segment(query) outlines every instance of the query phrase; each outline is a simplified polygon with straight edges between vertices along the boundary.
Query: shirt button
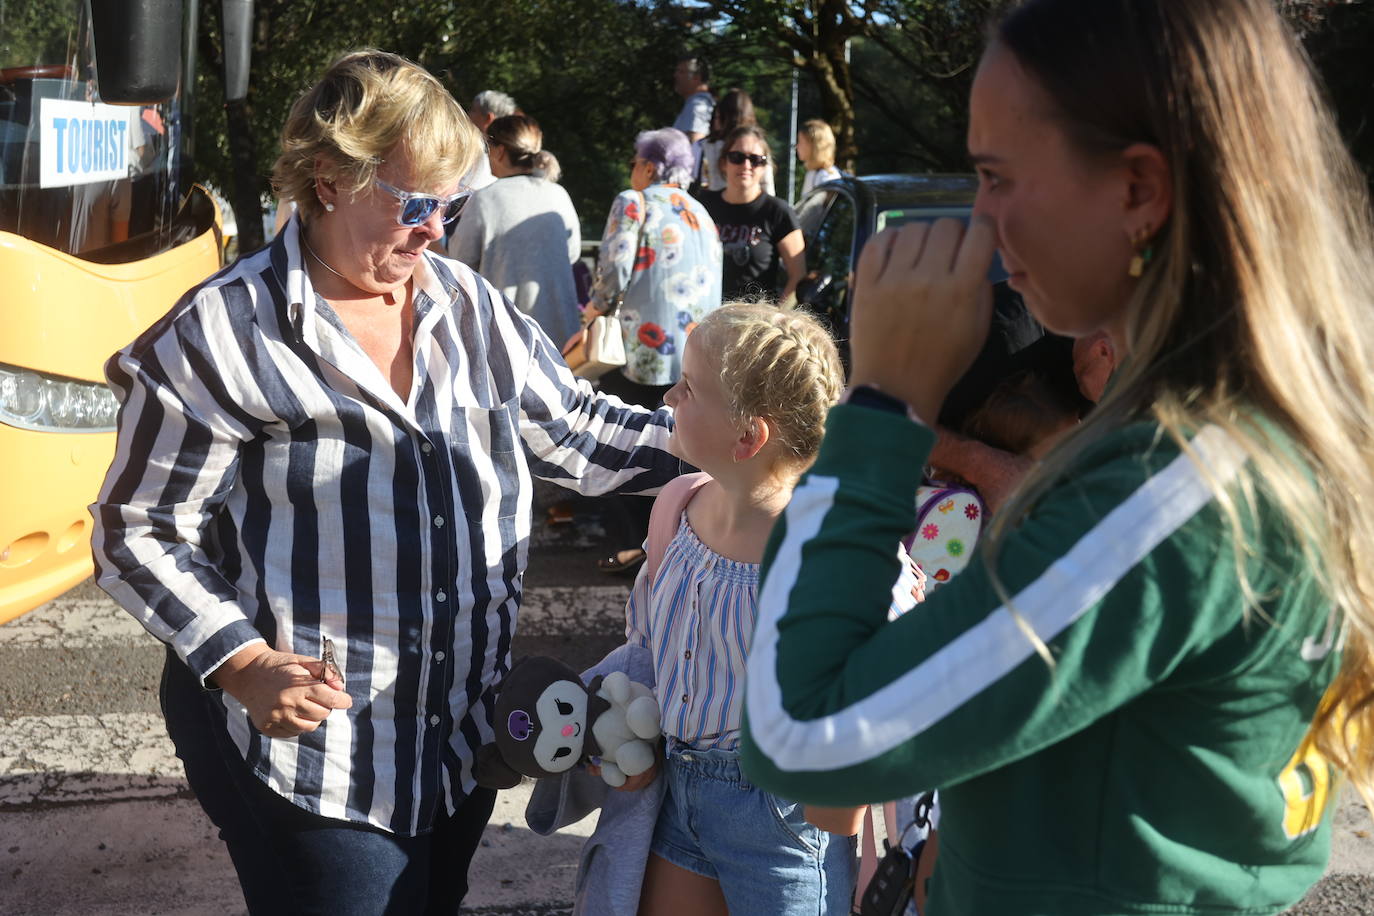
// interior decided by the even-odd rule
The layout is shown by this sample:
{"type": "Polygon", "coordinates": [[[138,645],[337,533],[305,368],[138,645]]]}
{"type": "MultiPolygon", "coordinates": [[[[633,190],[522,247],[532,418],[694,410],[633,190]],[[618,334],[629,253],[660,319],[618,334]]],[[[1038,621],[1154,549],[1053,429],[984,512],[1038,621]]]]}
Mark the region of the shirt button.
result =
{"type": "Polygon", "coordinates": [[[692,656],[691,650],[686,650],[684,653],[684,659],[690,660],[692,656]]]}
{"type": "Polygon", "coordinates": [[[444,526],[445,522],[444,517],[437,515],[434,518],[433,522],[436,527],[441,528],[444,526]]]}
{"type": "Polygon", "coordinates": [[[440,722],[440,717],[437,715],[431,715],[429,719],[429,724],[432,726],[437,726],[440,722]]]}
{"type": "Polygon", "coordinates": [[[441,590],[436,593],[436,600],[441,603],[445,602],[447,597],[445,592],[441,590]]]}
{"type": "Polygon", "coordinates": [[[688,702],[688,696],[687,694],[683,694],[681,698],[681,700],[683,704],[687,704],[688,702]]]}
{"type": "Polygon", "coordinates": [[[422,442],[420,446],[421,452],[427,455],[431,453],[433,449],[432,445],[428,442],[422,442]]]}
{"type": "Polygon", "coordinates": [[[444,651],[440,650],[435,653],[435,662],[441,662],[445,659],[446,655],[444,651]]]}

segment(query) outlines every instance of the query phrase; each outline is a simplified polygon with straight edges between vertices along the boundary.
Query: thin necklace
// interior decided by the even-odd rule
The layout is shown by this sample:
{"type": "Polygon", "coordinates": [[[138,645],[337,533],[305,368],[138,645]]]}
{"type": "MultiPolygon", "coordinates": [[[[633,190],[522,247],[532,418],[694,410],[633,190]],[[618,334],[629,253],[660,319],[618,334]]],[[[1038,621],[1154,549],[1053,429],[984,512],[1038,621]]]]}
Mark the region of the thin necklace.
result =
{"type": "MultiPolygon", "coordinates": [[[[316,253],[307,240],[303,231],[300,231],[299,237],[307,252],[326,269],[357,290],[357,285],[335,269],[316,253]]],[[[379,294],[385,304],[395,306],[396,298],[393,292],[379,294]]]]}
{"type": "Polygon", "coordinates": [[[322,257],[317,254],[309,243],[303,231],[298,235],[301,241],[308,253],[324,267],[329,271],[338,277],[356,288],[356,285],[341,273],[328,264],[322,257]]]}

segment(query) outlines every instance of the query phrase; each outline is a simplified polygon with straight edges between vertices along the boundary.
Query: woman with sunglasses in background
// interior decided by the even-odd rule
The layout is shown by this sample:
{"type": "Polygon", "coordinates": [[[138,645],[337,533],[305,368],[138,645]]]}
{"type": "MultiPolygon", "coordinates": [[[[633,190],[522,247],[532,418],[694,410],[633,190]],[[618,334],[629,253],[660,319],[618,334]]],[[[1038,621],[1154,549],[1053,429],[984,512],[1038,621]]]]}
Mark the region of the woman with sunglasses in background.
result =
{"type": "Polygon", "coordinates": [[[251,913],[457,913],[467,886],[467,867],[495,801],[471,779],[473,753],[491,736],[489,690],[507,671],[530,525],[533,474],[589,494],[658,488],[679,470],[666,448],[671,418],[603,398],[572,376],[546,335],[471,269],[427,250],[462,203],[461,181],[481,149],[481,138],[462,109],[430,73],[394,55],[362,50],[340,57],[294,107],[284,128],[273,184],[298,210],[269,247],[243,257],[187,295],[170,313],[110,361],[106,374],[122,404],[116,454],[94,512],[99,584],[169,647],[161,697],[169,731],[193,791],[226,842],[251,913]]]}
{"type": "Polygon", "coordinates": [[[727,135],[717,163],[725,176],[726,184],[723,191],[700,191],[700,201],[717,224],[723,248],[723,271],[722,294],[725,300],[763,296],[788,298],[804,275],[803,238],[796,215],[787,203],[764,192],[760,183],[771,160],[769,147],[761,130],[755,126],[741,126],[727,135]]]}
{"type": "MultiPolygon", "coordinates": [[[[745,90],[733,88],[723,94],[712,111],[710,132],[702,143],[700,190],[722,191],[726,186],[726,178],[720,166],[720,157],[725,145],[726,138],[737,128],[743,126],[757,126],[757,120],[752,99],[745,90]]],[[[759,184],[765,194],[775,195],[774,176],[774,165],[771,161],[765,167],[759,184]]]]}
{"type": "Polygon", "coordinates": [[[491,283],[521,311],[535,319],[553,341],[564,341],[579,328],[578,300],[572,270],[582,251],[579,221],[568,193],[558,184],[533,174],[541,158],[543,134],[535,119],[521,113],[495,119],[488,129],[490,167],[497,181],[475,193],[465,207],[448,247],[450,256],[469,265],[491,283]]]}

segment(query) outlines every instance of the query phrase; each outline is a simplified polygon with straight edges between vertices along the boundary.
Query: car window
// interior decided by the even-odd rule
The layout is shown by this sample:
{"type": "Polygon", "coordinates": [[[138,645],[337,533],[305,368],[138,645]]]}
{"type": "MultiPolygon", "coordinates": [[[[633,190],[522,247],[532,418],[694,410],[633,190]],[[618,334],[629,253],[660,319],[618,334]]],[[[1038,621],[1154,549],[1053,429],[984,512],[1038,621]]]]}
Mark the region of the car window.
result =
{"type": "Polygon", "coordinates": [[[154,105],[127,106],[103,103],[99,95],[89,4],[81,0],[50,0],[45,3],[0,1],[0,232],[14,233],[62,252],[96,260],[114,246],[142,238],[151,250],[165,250],[180,243],[175,216],[182,199],[177,189],[184,180],[180,148],[173,137],[180,120],[180,97],[154,105]]]}
{"type": "MultiPolygon", "coordinates": [[[[925,207],[906,209],[887,209],[879,212],[876,219],[876,231],[918,221],[932,221],[946,217],[957,218],[966,222],[971,216],[972,208],[964,205],[954,207],[925,207]]],[[[988,274],[989,282],[996,283],[1005,280],[1007,275],[999,254],[994,255],[988,274]]]]}
{"type": "Polygon", "coordinates": [[[807,276],[812,282],[811,291],[806,300],[806,305],[825,322],[837,339],[847,339],[847,293],[849,278],[852,268],[852,252],[855,233],[855,206],[853,200],[846,195],[836,193],[830,206],[807,242],[806,253],[807,276]]]}
{"type": "Polygon", "coordinates": [[[806,196],[798,205],[797,210],[798,221],[804,237],[809,245],[832,199],[838,196],[837,192],[818,190],[806,196]]]}
{"type": "Polygon", "coordinates": [[[809,240],[806,251],[808,272],[815,271],[822,275],[828,274],[837,279],[843,279],[851,269],[850,260],[853,245],[855,217],[853,201],[846,195],[834,194],[832,203],[809,240]]]}
{"type": "Polygon", "coordinates": [[[897,226],[910,222],[923,221],[931,221],[945,217],[955,217],[966,221],[971,213],[971,208],[967,206],[957,207],[924,207],[916,209],[890,209],[880,211],[877,216],[875,231],[881,231],[885,228],[897,226]]]}

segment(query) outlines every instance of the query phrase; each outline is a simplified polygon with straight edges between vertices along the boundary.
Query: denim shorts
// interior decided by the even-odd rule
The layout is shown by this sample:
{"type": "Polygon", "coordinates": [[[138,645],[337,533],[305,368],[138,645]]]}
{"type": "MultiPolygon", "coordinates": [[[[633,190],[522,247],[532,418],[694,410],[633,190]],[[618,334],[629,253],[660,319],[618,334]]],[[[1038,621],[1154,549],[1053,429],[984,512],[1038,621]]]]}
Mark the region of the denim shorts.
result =
{"type": "Polygon", "coordinates": [[[652,841],[651,852],[679,867],[718,880],[731,913],[770,916],[844,916],[851,911],[855,878],[855,838],[832,835],[804,821],[803,805],[783,800],[750,784],[740,771],[737,752],[718,750],[699,751],[670,739],[662,772],[667,789],[652,841]]]}

